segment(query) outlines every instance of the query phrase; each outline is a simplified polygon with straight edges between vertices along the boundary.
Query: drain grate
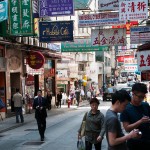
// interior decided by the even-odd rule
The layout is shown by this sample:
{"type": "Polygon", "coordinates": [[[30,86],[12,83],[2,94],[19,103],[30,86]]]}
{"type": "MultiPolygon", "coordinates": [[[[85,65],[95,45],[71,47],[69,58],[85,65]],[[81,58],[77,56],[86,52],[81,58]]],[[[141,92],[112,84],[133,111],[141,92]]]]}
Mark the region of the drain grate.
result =
{"type": "Polygon", "coordinates": [[[40,145],[44,143],[45,142],[39,142],[41,141],[37,142],[27,142],[22,145],[40,145]]]}
{"type": "Polygon", "coordinates": [[[25,129],[27,130],[23,130],[26,131],[37,131],[39,129],[25,129]]]}

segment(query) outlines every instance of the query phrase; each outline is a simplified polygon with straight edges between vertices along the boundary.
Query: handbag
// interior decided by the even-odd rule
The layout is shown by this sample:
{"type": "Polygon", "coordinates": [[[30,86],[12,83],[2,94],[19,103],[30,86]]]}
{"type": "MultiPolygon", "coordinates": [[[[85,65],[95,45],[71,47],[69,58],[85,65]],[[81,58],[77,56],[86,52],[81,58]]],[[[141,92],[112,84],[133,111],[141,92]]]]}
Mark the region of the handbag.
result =
{"type": "Polygon", "coordinates": [[[83,119],[81,126],[81,137],[84,137],[85,135],[86,122],[87,113],[89,112],[86,112],[83,119]]]}
{"type": "Polygon", "coordinates": [[[1,98],[0,101],[0,109],[1,109],[5,108],[5,104],[3,102],[1,98]]]}
{"type": "Polygon", "coordinates": [[[85,146],[83,140],[81,139],[80,138],[77,142],[77,149],[80,150],[85,150],[85,146]]]}

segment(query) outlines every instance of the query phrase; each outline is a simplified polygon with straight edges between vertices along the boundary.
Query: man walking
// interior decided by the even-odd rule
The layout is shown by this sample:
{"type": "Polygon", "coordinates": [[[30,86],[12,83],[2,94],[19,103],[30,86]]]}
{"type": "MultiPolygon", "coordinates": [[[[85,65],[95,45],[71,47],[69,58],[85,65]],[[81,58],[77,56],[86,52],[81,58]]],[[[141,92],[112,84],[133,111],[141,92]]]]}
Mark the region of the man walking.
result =
{"type": "Polygon", "coordinates": [[[58,104],[57,109],[58,107],[59,105],[61,109],[61,106],[62,94],[60,90],[57,95],[57,100],[58,104]]]}
{"type": "Polygon", "coordinates": [[[40,89],[37,94],[37,97],[34,98],[33,109],[35,109],[35,117],[37,121],[38,128],[41,139],[41,141],[44,141],[44,135],[46,128],[46,120],[47,114],[46,109],[47,103],[45,98],[43,97],[42,96],[42,92],[40,89]]]}
{"type": "Polygon", "coordinates": [[[16,123],[19,123],[19,115],[20,117],[21,123],[25,122],[24,121],[23,113],[22,113],[23,99],[22,95],[19,93],[19,89],[17,87],[16,92],[13,96],[13,99],[12,99],[14,103],[14,105],[16,116],[16,123]]]}

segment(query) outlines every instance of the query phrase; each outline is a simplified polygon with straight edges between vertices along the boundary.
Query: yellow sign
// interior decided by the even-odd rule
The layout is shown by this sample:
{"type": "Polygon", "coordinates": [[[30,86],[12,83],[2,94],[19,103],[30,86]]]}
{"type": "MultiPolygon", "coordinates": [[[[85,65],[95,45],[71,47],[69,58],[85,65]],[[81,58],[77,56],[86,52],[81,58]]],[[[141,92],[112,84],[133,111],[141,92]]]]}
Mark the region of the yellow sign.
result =
{"type": "Polygon", "coordinates": [[[83,78],[83,86],[86,86],[87,84],[87,75],[84,75],[83,78]]]}

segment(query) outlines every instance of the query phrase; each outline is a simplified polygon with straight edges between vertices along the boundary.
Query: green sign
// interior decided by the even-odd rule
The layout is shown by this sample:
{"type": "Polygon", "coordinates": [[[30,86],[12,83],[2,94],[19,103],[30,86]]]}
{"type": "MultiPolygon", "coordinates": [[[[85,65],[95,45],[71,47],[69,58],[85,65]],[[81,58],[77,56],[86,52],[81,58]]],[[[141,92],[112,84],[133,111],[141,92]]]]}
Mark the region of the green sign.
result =
{"type": "Polygon", "coordinates": [[[19,35],[23,35],[27,36],[29,35],[33,35],[33,24],[32,13],[32,9],[31,0],[9,0],[9,23],[10,29],[9,31],[10,35],[15,35],[15,36],[19,35]]]}
{"type": "Polygon", "coordinates": [[[109,47],[107,46],[92,46],[91,43],[91,39],[75,39],[74,42],[62,42],[61,45],[61,52],[84,52],[99,51],[108,51],[109,49],[109,47]]]}

